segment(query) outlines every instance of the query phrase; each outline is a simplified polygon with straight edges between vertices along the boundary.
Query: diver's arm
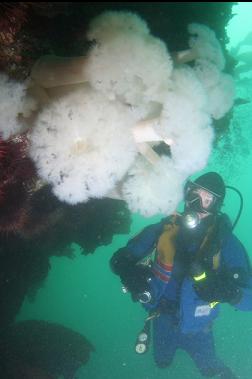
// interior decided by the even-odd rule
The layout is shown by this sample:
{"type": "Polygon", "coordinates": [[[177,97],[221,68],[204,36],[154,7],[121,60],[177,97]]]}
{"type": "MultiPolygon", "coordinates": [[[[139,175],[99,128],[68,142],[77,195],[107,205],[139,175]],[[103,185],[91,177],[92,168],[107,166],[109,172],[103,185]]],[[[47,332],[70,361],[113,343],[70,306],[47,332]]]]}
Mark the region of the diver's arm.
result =
{"type": "Polygon", "coordinates": [[[160,223],[148,226],[141,231],[138,235],[130,240],[124,248],[121,248],[115,252],[110,261],[110,266],[113,272],[120,277],[122,283],[131,293],[133,300],[137,300],[139,294],[149,288],[149,280],[152,276],[152,272],[149,266],[145,266],[136,264],[152,252],[161,233],[162,233],[164,223],[162,220],[160,223]]]}
{"type": "Polygon", "coordinates": [[[149,255],[153,250],[160,234],[162,233],[164,222],[162,221],[156,224],[150,225],[146,227],[136,236],[129,240],[126,246],[116,251],[113,255],[110,261],[110,265],[113,272],[119,276],[123,275],[125,271],[129,270],[133,266],[134,266],[145,257],[149,255]]]}
{"type": "MultiPolygon", "coordinates": [[[[193,276],[194,282],[194,289],[200,299],[210,303],[215,302],[228,303],[240,310],[248,311],[252,310],[252,281],[250,265],[246,251],[242,244],[231,232],[222,242],[221,251],[221,259],[218,271],[212,270],[204,272],[204,276],[200,275],[193,276]]],[[[196,267],[196,271],[200,272],[199,268],[196,267]]]]}
{"type": "Polygon", "coordinates": [[[237,286],[239,290],[239,294],[235,300],[231,303],[235,308],[244,311],[252,311],[252,276],[250,264],[248,256],[246,250],[242,244],[237,237],[232,234],[228,239],[222,252],[223,256],[224,264],[228,269],[232,276],[232,279],[237,286]]]}

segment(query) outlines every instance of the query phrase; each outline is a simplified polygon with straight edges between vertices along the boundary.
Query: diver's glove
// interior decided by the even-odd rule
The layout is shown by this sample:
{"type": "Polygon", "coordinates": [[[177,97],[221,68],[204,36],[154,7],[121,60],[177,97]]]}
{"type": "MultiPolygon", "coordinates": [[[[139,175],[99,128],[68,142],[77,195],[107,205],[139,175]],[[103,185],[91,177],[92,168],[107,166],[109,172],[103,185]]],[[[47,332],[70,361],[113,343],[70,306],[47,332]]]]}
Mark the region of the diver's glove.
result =
{"type": "Polygon", "coordinates": [[[199,272],[193,276],[194,286],[195,291],[200,299],[210,303],[215,302],[235,304],[239,302],[242,296],[242,292],[238,285],[238,284],[230,273],[221,272],[217,272],[212,270],[208,272],[202,271],[200,274],[199,272]]]}
{"type": "Polygon", "coordinates": [[[150,284],[153,275],[151,270],[149,266],[139,264],[134,266],[130,268],[127,274],[121,279],[122,283],[126,290],[130,292],[133,301],[139,301],[143,303],[147,303],[151,301],[151,291],[150,284]]]}
{"type": "Polygon", "coordinates": [[[113,256],[110,261],[110,266],[113,272],[119,276],[123,285],[126,290],[130,292],[132,297],[133,301],[136,301],[149,302],[141,299],[145,299],[145,293],[150,293],[150,282],[153,275],[150,267],[145,265],[137,264],[138,260],[125,248],[121,248],[113,256]]]}

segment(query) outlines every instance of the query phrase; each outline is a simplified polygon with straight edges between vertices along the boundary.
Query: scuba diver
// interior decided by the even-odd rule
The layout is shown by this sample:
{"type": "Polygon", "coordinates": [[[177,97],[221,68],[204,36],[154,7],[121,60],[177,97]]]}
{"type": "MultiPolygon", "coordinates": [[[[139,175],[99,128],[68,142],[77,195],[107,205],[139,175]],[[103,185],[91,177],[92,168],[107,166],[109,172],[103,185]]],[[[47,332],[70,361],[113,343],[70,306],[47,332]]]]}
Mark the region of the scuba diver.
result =
{"type": "Polygon", "coordinates": [[[252,311],[252,280],[250,264],[245,248],[232,231],[238,220],[232,225],[228,216],[220,211],[225,197],[226,188],[237,189],[225,185],[221,176],[215,172],[208,172],[194,181],[188,181],[185,186],[184,193],[184,212],[176,213],[163,219],[158,223],[146,227],[124,247],[115,252],[110,261],[112,271],[120,277],[124,289],[130,293],[133,301],[139,301],[149,313],[143,329],[137,338],[136,352],[141,353],[145,352],[148,348],[150,337],[150,324],[152,324],[154,359],[158,367],[165,368],[171,364],[177,348],[185,350],[191,357],[202,375],[208,377],[216,376],[223,379],[231,379],[236,377],[231,370],[216,356],[212,326],[213,322],[218,315],[221,303],[228,303],[237,309],[244,311],[252,311]]]}

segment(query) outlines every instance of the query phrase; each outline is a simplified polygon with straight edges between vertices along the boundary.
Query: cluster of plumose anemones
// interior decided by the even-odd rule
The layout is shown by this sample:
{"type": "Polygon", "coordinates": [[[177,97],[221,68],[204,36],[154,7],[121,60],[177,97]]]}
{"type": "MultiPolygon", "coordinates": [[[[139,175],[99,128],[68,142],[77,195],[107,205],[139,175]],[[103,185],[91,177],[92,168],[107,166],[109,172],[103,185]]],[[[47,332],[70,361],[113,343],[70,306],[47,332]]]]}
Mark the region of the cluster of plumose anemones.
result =
{"type": "Polygon", "coordinates": [[[24,83],[17,83],[8,79],[3,73],[0,77],[1,89],[1,110],[0,133],[3,140],[7,141],[25,130],[28,147],[27,154],[34,163],[40,183],[51,184],[53,193],[62,201],[71,204],[85,203],[90,199],[108,197],[122,199],[127,203],[130,210],[146,216],[173,212],[182,198],[184,182],[188,177],[205,167],[212,149],[214,138],[213,120],[222,118],[232,107],[234,100],[234,83],[232,77],[225,72],[225,59],[220,45],[213,31],[204,25],[193,23],[188,26],[188,49],[184,51],[170,52],[164,41],[152,35],[145,21],[136,14],[129,12],[107,11],[92,20],[85,38],[92,43],[87,55],[68,58],[52,56],[43,56],[35,63],[29,79],[24,83]],[[169,147],[169,155],[158,155],[156,148],[162,142],[169,147]]]}

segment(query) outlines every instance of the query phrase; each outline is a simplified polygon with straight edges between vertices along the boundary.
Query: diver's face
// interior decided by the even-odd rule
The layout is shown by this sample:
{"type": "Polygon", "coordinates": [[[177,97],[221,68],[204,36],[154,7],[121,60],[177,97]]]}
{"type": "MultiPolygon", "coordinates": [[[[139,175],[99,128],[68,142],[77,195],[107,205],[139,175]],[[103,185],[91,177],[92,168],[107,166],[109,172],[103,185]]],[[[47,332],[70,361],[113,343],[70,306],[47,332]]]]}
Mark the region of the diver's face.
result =
{"type": "Polygon", "coordinates": [[[214,198],[213,194],[203,189],[199,189],[195,190],[195,192],[200,198],[202,210],[203,208],[206,212],[212,205],[214,200],[214,198]]]}
{"type": "Polygon", "coordinates": [[[198,215],[201,219],[206,217],[210,215],[211,214],[210,210],[212,207],[215,199],[213,194],[202,188],[194,188],[190,193],[187,199],[186,203],[186,207],[198,213],[198,215]]]}
{"type": "Polygon", "coordinates": [[[190,189],[187,194],[185,204],[185,211],[182,220],[182,222],[185,228],[190,230],[190,233],[197,234],[202,233],[204,229],[208,227],[213,221],[213,213],[210,211],[213,209],[212,206],[215,200],[214,195],[210,192],[200,187],[195,187],[190,189]]]}

